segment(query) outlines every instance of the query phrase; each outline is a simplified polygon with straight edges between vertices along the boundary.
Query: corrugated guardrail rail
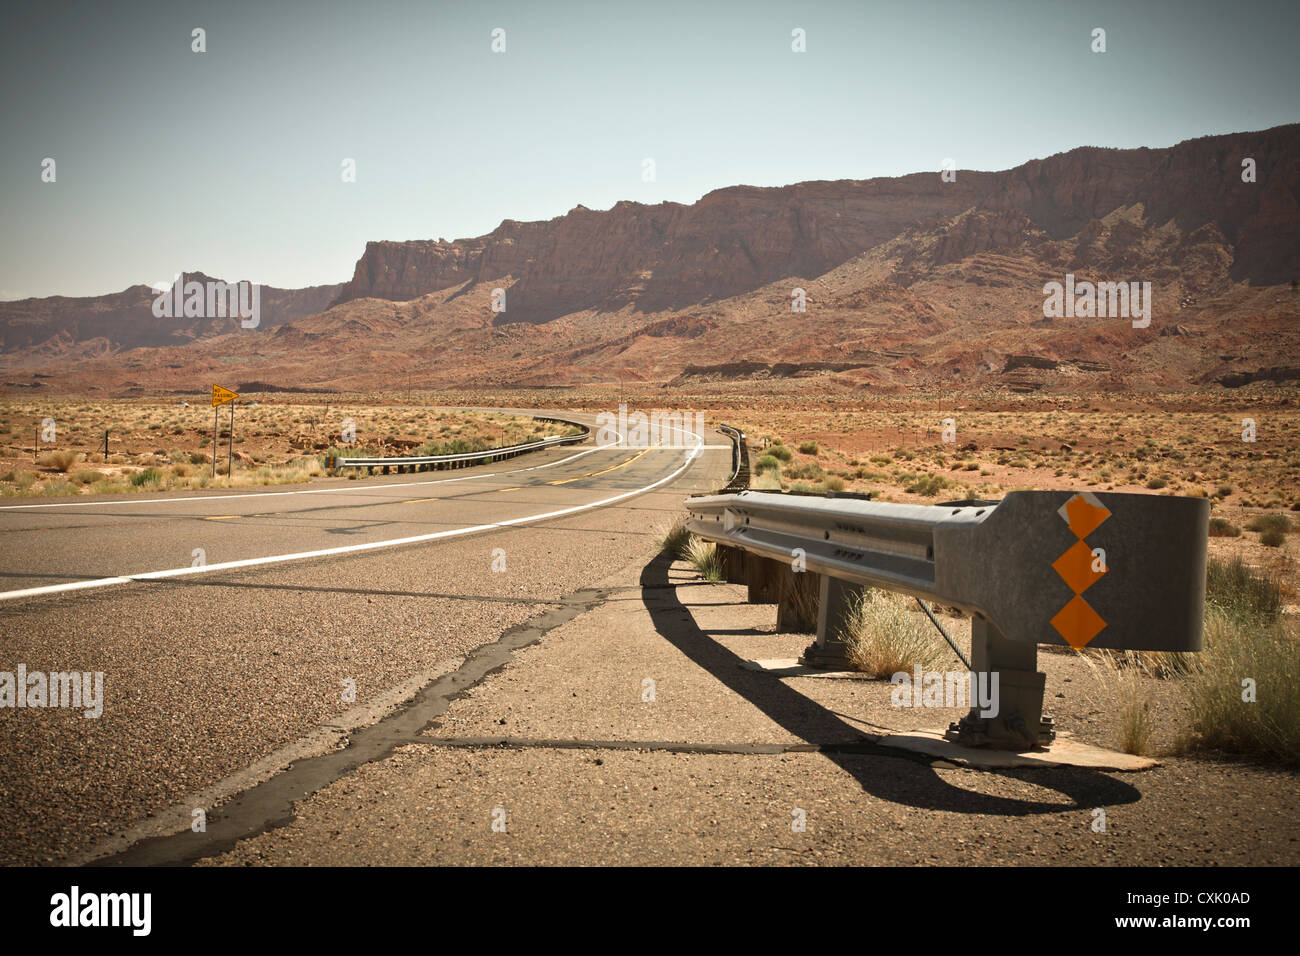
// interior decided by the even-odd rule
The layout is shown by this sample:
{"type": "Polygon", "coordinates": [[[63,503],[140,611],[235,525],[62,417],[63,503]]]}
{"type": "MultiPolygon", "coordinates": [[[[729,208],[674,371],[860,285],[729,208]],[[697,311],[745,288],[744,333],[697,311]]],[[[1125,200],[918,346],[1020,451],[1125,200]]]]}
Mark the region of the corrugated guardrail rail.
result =
{"type": "Polygon", "coordinates": [[[581,423],[555,418],[535,417],[533,421],[565,424],[580,428],[581,432],[575,435],[553,436],[537,441],[464,453],[431,456],[358,458],[337,458],[327,459],[326,466],[333,469],[352,468],[382,469],[383,474],[388,474],[390,468],[400,473],[450,468],[467,467],[471,464],[505,459],[545,448],[580,443],[590,437],[590,429],[581,423]]]}
{"type": "Polygon", "coordinates": [[[1043,674],[1036,672],[1037,643],[1133,650],[1196,651],[1201,649],[1206,573],[1209,505],[1207,499],[1140,494],[1045,491],[1012,492],[1000,501],[965,500],[933,506],[748,492],[687,498],[688,530],[718,544],[727,581],[748,584],[751,603],[778,602],[778,621],[799,601],[817,603],[817,638],[802,659],[812,666],[843,668],[852,663],[842,632],[864,588],[883,588],[962,609],[972,616],[972,671],[1000,675],[1001,717],[983,718],[974,711],[951,731],[959,742],[1018,748],[1051,740],[1050,720],[1042,722],[1043,674]]]}
{"type": "Polygon", "coordinates": [[[750,471],[747,441],[745,434],[733,427],[723,423],[718,430],[729,436],[733,442],[732,465],[732,473],[729,481],[722,493],[746,490],[750,487],[750,471]]]}

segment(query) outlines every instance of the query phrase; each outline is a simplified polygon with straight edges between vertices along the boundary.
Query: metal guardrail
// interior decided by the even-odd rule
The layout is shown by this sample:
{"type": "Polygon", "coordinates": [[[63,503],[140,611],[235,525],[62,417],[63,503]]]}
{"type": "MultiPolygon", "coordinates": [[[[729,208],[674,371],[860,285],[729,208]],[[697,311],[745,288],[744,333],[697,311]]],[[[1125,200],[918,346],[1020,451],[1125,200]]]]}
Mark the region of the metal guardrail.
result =
{"type": "Polygon", "coordinates": [[[748,449],[746,435],[732,426],[722,423],[719,430],[730,437],[733,443],[732,462],[732,473],[727,485],[722,489],[723,493],[730,492],[735,492],[748,489],[750,481],[750,473],[748,449]]]}
{"type": "Polygon", "coordinates": [[[510,458],[536,450],[584,442],[590,435],[590,429],[581,423],[562,419],[535,417],[533,421],[565,424],[581,428],[580,434],[561,436],[549,436],[542,440],[470,452],[431,456],[424,456],[357,458],[327,457],[326,468],[337,469],[356,467],[381,468],[387,473],[389,468],[395,468],[399,471],[462,467],[477,462],[485,462],[510,458]]]}
{"type": "Polygon", "coordinates": [[[816,643],[804,653],[805,664],[843,668],[849,653],[839,634],[854,598],[865,588],[883,588],[962,609],[972,615],[972,670],[999,673],[1005,702],[1010,682],[1013,715],[996,722],[969,717],[953,729],[958,740],[1002,746],[1031,746],[1051,737],[1050,724],[1040,726],[1043,680],[1034,663],[1037,643],[1133,650],[1194,651],[1201,649],[1207,549],[1209,504],[1205,499],[1121,493],[1013,492],[1000,501],[965,501],[934,505],[917,505],[747,492],[687,498],[688,530],[719,545],[728,580],[750,586],[750,600],[788,604],[815,583],[819,604],[816,643]]]}

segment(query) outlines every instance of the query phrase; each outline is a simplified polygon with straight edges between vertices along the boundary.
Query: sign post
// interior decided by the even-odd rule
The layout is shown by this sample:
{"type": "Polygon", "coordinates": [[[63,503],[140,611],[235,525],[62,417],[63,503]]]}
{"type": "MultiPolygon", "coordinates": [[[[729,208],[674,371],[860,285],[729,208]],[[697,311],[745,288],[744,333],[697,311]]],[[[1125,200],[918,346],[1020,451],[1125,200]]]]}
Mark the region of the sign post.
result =
{"type": "MultiPolygon", "coordinates": [[[[218,414],[217,409],[220,405],[232,402],[239,397],[237,393],[218,385],[213,384],[212,389],[212,405],[214,412],[213,450],[212,473],[213,479],[216,475],[216,460],[217,448],[218,414]]],[[[228,460],[228,477],[230,474],[230,460],[233,456],[233,405],[231,406],[231,414],[230,456],[228,460]]]]}

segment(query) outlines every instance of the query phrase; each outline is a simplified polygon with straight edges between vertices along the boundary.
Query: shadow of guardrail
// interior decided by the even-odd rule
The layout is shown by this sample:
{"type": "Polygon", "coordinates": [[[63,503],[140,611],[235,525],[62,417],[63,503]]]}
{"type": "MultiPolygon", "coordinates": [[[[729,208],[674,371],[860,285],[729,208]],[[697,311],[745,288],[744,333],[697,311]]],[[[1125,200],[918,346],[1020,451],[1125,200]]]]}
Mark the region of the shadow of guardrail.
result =
{"type": "Polygon", "coordinates": [[[668,574],[672,560],[662,553],[643,568],[640,579],[642,601],[659,634],[689,659],[786,730],[810,743],[828,745],[820,753],[857,781],[866,792],[879,799],[916,808],[972,814],[1019,816],[1080,810],[1131,803],[1141,800],[1141,792],[1130,784],[1094,770],[1073,767],[998,769],[984,772],[1031,783],[1061,793],[1065,799],[1059,802],[1012,799],[951,786],[933,769],[934,758],[873,744],[858,728],[775,677],[741,667],[744,659],[714,640],[696,625],[689,608],[680,600],[668,574]]]}

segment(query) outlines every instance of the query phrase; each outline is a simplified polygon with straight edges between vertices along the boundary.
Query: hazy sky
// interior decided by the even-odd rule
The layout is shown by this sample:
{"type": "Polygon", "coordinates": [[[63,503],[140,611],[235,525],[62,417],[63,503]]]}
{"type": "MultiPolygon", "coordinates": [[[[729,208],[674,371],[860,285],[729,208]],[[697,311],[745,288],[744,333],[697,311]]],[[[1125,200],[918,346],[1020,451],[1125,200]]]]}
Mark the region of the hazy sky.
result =
{"type": "Polygon", "coordinates": [[[1200,135],[1264,128],[1300,120],[1300,57],[1295,49],[1300,3],[1200,2],[708,2],[383,2],[5,2],[0,17],[0,223],[0,297],[100,294],[190,271],[287,287],[346,281],[367,240],[448,239],[486,234],[503,219],[551,219],[579,204],[602,210],[619,200],[691,202],[718,187],[895,175],[938,168],[950,156],[960,168],[996,170],[1079,146],[1165,146],[1200,135]],[[1106,29],[1106,53],[1090,51],[1093,27],[1106,29]],[[193,28],[205,28],[207,53],[191,52],[193,28]],[[792,29],[806,30],[806,53],[792,53],[792,29]],[[44,158],[56,160],[56,183],[40,181],[44,158]],[[341,182],[343,159],[356,160],[356,183],[341,182]],[[493,28],[505,29],[505,53],[491,51],[493,28]],[[654,159],[656,181],[642,181],[645,158],[654,159]]]}

